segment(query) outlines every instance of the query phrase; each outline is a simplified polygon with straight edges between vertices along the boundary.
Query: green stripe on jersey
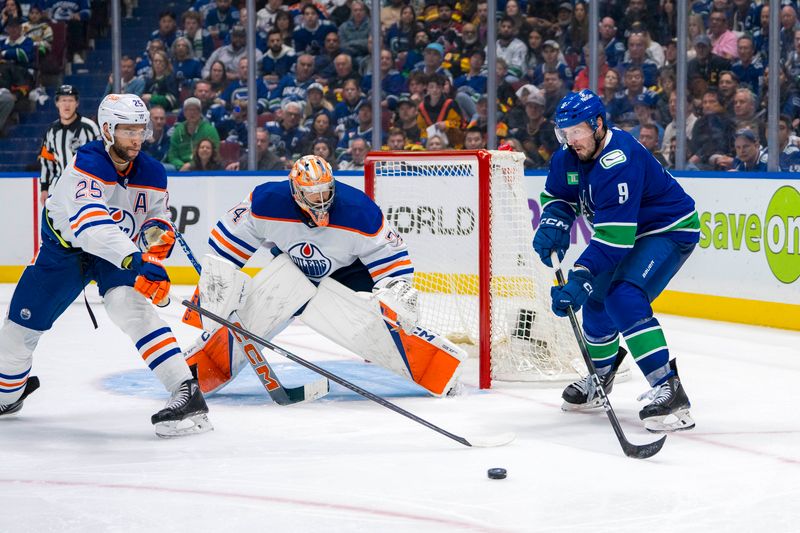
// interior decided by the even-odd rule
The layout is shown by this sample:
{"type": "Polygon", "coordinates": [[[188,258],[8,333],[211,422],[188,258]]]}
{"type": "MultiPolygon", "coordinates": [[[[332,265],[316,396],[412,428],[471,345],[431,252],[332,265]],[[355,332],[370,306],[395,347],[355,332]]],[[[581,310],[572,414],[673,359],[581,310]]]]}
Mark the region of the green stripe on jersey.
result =
{"type": "Polygon", "coordinates": [[[569,202],[565,200],[556,197],[550,194],[547,191],[543,191],[540,195],[540,204],[543,209],[548,205],[554,202],[563,202],[569,205],[576,214],[580,214],[578,212],[577,204],[569,202]]]}
{"type": "Polygon", "coordinates": [[[699,232],[700,228],[699,216],[696,210],[692,212],[665,227],[642,233],[636,236],[639,238],[649,235],[674,231],[695,232],[699,232]]]}
{"type": "Polygon", "coordinates": [[[637,360],[648,354],[661,349],[666,349],[667,345],[665,337],[661,325],[639,331],[630,335],[625,336],[626,342],[634,359],[637,360]]]}
{"type": "Polygon", "coordinates": [[[619,349],[619,334],[611,340],[605,343],[593,343],[587,339],[586,344],[591,357],[595,361],[604,360],[616,355],[619,349]]]}
{"type": "Polygon", "coordinates": [[[610,246],[626,248],[633,247],[636,237],[637,224],[633,223],[600,223],[594,225],[595,232],[593,239],[610,246]]]}

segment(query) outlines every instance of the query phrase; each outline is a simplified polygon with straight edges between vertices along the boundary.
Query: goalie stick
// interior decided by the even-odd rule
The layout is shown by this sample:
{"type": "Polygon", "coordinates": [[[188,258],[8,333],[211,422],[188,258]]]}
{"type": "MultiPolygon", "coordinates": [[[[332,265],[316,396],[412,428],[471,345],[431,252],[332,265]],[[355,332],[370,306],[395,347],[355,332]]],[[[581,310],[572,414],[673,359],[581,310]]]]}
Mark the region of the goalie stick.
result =
{"type": "MultiPolygon", "coordinates": [[[[597,374],[596,369],[589,353],[587,345],[573,308],[568,306],[568,315],[583,358],[589,372],[590,385],[595,390],[602,400],[602,406],[606,413],[625,455],[629,457],[643,459],[651,457],[660,451],[666,441],[666,435],[652,443],[641,445],[637,445],[628,441],[597,374]]],[[[565,280],[557,254],[555,251],[550,255],[559,287],[565,286],[565,280]]]]}
{"type": "Polygon", "coordinates": [[[427,421],[377,395],[370,392],[294,354],[267,340],[253,334],[242,327],[211,312],[185,299],[182,304],[192,310],[215,321],[231,330],[260,344],[296,363],[301,365],[350,390],[428,428],[468,447],[492,447],[506,445],[516,437],[513,433],[506,433],[494,436],[468,439],[454,434],[427,421]]]}
{"type": "MultiPolygon", "coordinates": [[[[296,387],[286,387],[282,385],[277,376],[258,346],[249,340],[248,336],[241,337],[235,330],[229,328],[235,341],[243,352],[249,364],[258,377],[259,381],[273,401],[283,406],[317,399],[328,394],[330,390],[330,383],[324,378],[296,387]]],[[[199,275],[202,269],[182,235],[173,224],[176,240],[199,275]]],[[[241,321],[237,313],[233,312],[230,317],[239,326],[241,321]]]]}

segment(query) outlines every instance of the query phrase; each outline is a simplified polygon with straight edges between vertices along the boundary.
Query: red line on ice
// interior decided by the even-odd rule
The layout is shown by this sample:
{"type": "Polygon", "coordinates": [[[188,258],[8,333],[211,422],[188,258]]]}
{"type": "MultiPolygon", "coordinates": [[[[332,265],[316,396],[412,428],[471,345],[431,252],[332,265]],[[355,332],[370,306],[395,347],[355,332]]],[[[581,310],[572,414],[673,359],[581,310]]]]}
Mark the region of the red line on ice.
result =
{"type": "Polygon", "coordinates": [[[230,498],[291,505],[351,512],[382,517],[400,518],[464,528],[475,531],[495,532],[508,531],[451,519],[393,511],[372,509],[353,505],[319,502],[292,498],[234,493],[212,491],[206,490],[123,484],[110,484],[90,482],[79,482],[56,480],[41,480],[7,479],[0,478],[0,483],[65,487],[82,487],[121,490],[135,490],[142,491],[230,498]]]}

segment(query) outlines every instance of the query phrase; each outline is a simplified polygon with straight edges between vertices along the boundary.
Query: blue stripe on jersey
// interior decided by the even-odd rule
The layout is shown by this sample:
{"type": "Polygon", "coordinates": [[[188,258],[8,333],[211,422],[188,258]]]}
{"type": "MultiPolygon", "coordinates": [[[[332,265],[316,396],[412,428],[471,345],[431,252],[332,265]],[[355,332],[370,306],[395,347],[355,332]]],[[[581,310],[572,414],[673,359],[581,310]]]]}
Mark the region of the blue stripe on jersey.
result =
{"type": "Polygon", "coordinates": [[[98,208],[106,212],[108,212],[107,206],[99,203],[90,203],[92,204],[87,204],[80,208],[75,215],[69,218],[69,222],[73,222],[79,218],[82,213],[86,210],[90,208],[98,208]]]}
{"type": "Polygon", "coordinates": [[[163,362],[170,357],[177,354],[181,353],[181,349],[176,347],[166,352],[154,360],[149,363],[148,366],[152,371],[163,362]]]}
{"type": "Polygon", "coordinates": [[[18,391],[23,388],[26,384],[27,383],[23,383],[21,386],[11,389],[0,389],[0,393],[12,393],[18,391]]]}
{"type": "Polygon", "coordinates": [[[413,274],[415,269],[411,268],[407,268],[394,272],[392,272],[389,274],[382,277],[401,277],[407,275],[413,274]]]}
{"type": "Polygon", "coordinates": [[[7,375],[0,373],[0,378],[5,379],[19,379],[24,377],[29,373],[31,369],[30,368],[25,371],[19,374],[15,375],[7,375]]]}
{"type": "Polygon", "coordinates": [[[169,327],[162,327],[150,333],[139,340],[135,345],[137,350],[141,350],[142,346],[143,346],[157,337],[166,333],[170,333],[171,331],[169,327]]]}
{"type": "Polygon", "coordinates": [[[372,270],[371,269],[382,264],[394,261],[400,258],[408,255],[408,251],[402,251],[397,254],[387,258],[377,260],[364,266],[368,269],[372,270]]]}
{"type": "Polygon", "coordinates": [[[218,246],[213,240],[209,239],[209,244],[214,251],[219,255],[224,258],[230,261],[236,265],[240,268],[244,267],[244,262],[237,258],[227,253],[218,246]]]}
{"type": "Polygon", "coordinates": [[[230,233],[220,221],[216,226],[228,239],[239,245],[251,253],[256,253],[257,249],[246,242],[230,233]]]}
{"type": "Polygon", "coordinates": [[[76,231],[74,235],[76,238],[85,230],[89,228],[94,226],[105,225],[117,225],[111,218],[107,219],[90,222],[84,224],[76,231]]]}

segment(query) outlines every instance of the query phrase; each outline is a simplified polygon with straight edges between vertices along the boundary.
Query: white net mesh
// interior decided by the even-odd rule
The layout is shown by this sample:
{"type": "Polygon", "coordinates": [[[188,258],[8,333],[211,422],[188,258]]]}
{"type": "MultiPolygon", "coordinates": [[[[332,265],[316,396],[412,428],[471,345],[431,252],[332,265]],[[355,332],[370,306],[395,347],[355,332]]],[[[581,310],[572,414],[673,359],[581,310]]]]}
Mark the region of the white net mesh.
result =
{"type": "MultiPolygon", "coordinates": [[[[415,267],[415,286],[420,292],[419,308],[422,324],[477,353],[479,335],[479,223],[478,198],[480,166],[476,155],[453,152],[441,155],[429,155],[404,158],[396,155],[377,155],[374,168],[375,198],[389,221],[407,241],[415,267]]],[[[491,349],[480,357],[490,357],[492,379],[507,381],[565,381],[577,378],[572,362],[577,353],[577,345],[567,320],[557,320],[550,310],[549,289],[553,275],[536,257],[531,246],[533,231],[523,172],[522,155],[514,152],[491,151],[489,169],[491,246],[487,259],[491,267],[490,295],[491,349]]]]}

